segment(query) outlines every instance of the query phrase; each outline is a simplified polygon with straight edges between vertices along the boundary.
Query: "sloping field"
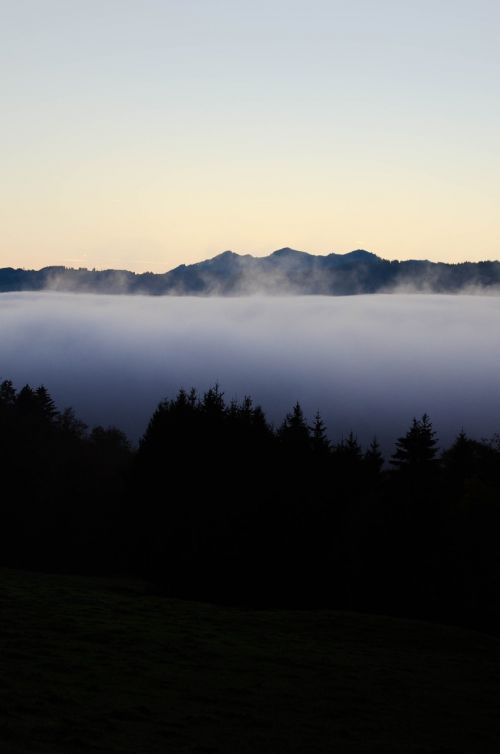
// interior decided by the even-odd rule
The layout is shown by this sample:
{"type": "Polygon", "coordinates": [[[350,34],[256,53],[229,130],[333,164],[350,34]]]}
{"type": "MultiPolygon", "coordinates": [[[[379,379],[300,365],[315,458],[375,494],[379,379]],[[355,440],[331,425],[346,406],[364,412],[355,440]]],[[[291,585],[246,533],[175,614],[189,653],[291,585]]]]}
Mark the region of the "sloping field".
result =
{"type": "Polygon", "coordinates": [[[4,754],[95,752],[180,752],[212,753],[341,752],[472,752],[500,752],[500,641],[482,634],[409,621],[335,612],[277,612],[230,609],[165,599],[152,594],[140,583],[0,571],[0,751],[4,754]]]}

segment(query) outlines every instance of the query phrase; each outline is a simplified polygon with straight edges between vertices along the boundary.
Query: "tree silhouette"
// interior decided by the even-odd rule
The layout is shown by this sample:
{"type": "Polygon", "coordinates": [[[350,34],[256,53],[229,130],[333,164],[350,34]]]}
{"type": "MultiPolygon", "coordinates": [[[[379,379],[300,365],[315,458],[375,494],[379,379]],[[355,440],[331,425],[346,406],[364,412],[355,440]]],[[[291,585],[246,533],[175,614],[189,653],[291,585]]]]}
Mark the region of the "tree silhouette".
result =
{"type": "Polygon", "coordinates": [[[311,447],[314,455],[323,457],[329,455],[331,448],[330,443],[327,436],[326,427],[318,411],[315,416],[314,423],[310,428],[311,438],[311,447]]]}
{"type": "Polygon", "coordinates": [[[87,430],[87,425],[81,420],[77,418],[74,411],[71,407],[67,407],[57,416],[57,424],[61,435],[66,436],[66,438],[74,440],[82,440],[85,438],[87,430]]]}
{"type": "Polygon", "coordinates": [[[384,465],[384,458],[380,450],[380,446],[376,438],[373,438],[363,457],[363,461],[367,472],[370,477],[375,477],[379,475],[384,465]]]}
{"type": "Polygon", "coordinates": [[[36,389],[35,393],[39,411],[43,418],[50,423],[53,422],[59,413],[53,400],[46,388],[42,385],[36,389]]]}
{"type": "Polygon", "coordinates": [[[219,420],[225,412],[226,408],[224,398],[224,394],[220,389],[220,388],[217,382],[215,385],[205,392],[201,404],[202,411],[211,418],[217,417],[219,420]]]}
{"type": "Polygon", "coordinates": [[[15,403],[16,397],[16,392],[13,386],[12,381],[8,380],[4,380],[0,385],[0,406],[3,406],[4,408],[13,407],[15,403]]]}
{"type": "Polygon", "coordinates": [[[346,438],[344,438],[335,446],[334,453],[336,466],[345,478],[351,477],[361,469],[363,456],[361,447],[354,432],[350,431],[346,438]]]}
{"type": "Polygon", "coordinates": [[[137,450],[131,448],[124,434],[116,428],[95,427],[90,433],[70,408],[59,412],[46,387],[16,389],[8,379],[0,383],[0,565],[103,574],[121,572],[149,577],[168,594],[237,604],[351,607],[409,616],[463,622],[500,631],[500,557],[496,540],[500,526],[500,444],[497,439],[476,441],[461,433],[439,460],[435,433],[428,415],[413,420],[407,433],[398,439],[391,461],[393,472],[383,470],[383,456],[375,439],[364,453],[353,432],[331,449],[319,412],[309,428],[298,402],[276,432],[250,397],[227,404],[217,384],[199,398],[195,390],[180,390],[175,398],[162,401],[153,414],[137,450]]]}
{"type": "Polygon", "coordinates": [[[285,450],[293,454],[303,453],[309,451],[311,447],[311,441],[310,432],[301,407],[298,400],[291,413],[287,414],[281,426],[278,431],[278,436],[285,450]]]}
{"type": "Polygon", "coordinates": [[[389,462],[398,469],[413,472],[422,472],[430,469],[436,465],[437,444],[436,435],[433,429],[428,415],[424,414],[420,420],[414,418],[411,426],[407,433],[396,441],[396,450],[389,462]]]}
{"type": "Polygon", "coordinates": [[[495,437],[491,442],[473,440],[462,430],[453,443],[442,455],[442,465],[451,485],[460,486],[466,482],[474,479],[489,483],[497,483],[500,479],[500,470],[498,462],[499,454],[499,448],[495,444],[495,437]]]}

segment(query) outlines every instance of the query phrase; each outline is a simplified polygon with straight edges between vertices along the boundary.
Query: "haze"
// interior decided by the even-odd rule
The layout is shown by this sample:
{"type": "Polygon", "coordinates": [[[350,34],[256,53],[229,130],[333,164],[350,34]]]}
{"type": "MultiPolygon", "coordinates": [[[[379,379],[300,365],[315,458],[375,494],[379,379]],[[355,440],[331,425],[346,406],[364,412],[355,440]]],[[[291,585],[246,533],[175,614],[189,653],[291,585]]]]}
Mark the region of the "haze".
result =
{"type": "Polygon", "coordinates": [[[376,433],[389,453],[395,439],[407,430],[413,416],[429,413],[443,445],[449,444],[462,427],[472,436],[479,439],[500,431],[500,298],[475,296],[387,295],[342,297],[220,298],[109,296],[48,293],[0,294],[0,379],[12,379],[16,386],[46,384],[60,409],[70,405],[89,424],[118,425],[136,442],[159,400],[174,396],[179,388],[194,386],[202,392],[218,381],[228,400],[250,394],[276,424],[298,399],[310,419],[319,408],[334,442],[353,430],[364,444],[376,433]]]}

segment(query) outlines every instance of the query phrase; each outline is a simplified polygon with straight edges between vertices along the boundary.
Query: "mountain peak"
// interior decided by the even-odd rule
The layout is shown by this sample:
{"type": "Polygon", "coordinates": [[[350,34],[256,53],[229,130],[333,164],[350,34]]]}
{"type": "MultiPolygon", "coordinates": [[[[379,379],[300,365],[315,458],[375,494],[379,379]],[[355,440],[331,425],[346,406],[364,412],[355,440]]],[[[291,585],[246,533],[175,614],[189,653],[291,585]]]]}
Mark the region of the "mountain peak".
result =
{"type": "Polygon", "coordinates": [[[372,252],[368,251],[364,249],[357,249],[347,253],[351,255],[363,256],[367,256],[371,257],[376,255],[372,252]]]}
{"type": "Polygon", "coordinates": [[[421,260],[389,261],[361,248],[345,253],[318,255],[283,247],[263,257],[236,253],[228,249],[209,259],[189,265],[183,264],[164,274],[145,273],[139,274],[125,271],[73,269],[60,266],[48,267],[38,271],[7,268],[0,270],[0,292],[23,290],[42,290],[55,287],[59,290],[111,293],[136,293],[156,295],[246,295],[260,293],[267,295],[281,294],[308,295],[349,295],[365,293],[389,292],[403,287],[418,291],[456,293],[470,285],[479,286],[495,294],[500,288],[500,262],[465,263],[452,265],[421,260]]]}
{"type": "Polygon", "coordinates": [[[371,252],[367,251],[363,249],[358,249],[347,253],[343,255],[345,258],[349,258],[351,260],[371,260],[378,259],[377,255],[371,252]]]}
{"type": "Polygon", "coordinates": [[[286,247],[278,249],[270,254],[271,257],[281,257],[301,255],[310,256],[307,252],[296,250],[289,247],[286,247]]]}
{"type": "Polygon", "coordinates": [[[230,250],[227,250],[220,253],[213,257],[210,261],[212,261],[218,259],[223,259],[235,257],[239,255],[234,252],[230,250]]]}

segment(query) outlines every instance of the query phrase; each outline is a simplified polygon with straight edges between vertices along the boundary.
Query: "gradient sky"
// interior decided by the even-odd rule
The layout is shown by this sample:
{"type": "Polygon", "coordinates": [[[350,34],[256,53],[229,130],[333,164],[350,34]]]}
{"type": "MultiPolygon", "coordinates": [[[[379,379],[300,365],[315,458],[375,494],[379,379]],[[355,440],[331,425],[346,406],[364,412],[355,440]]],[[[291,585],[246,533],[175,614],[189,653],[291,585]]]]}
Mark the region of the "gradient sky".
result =
{"type": "Polygon", "coordinates": [[[1,121],[0,266],[38,267],[51,264],[161,271],[212,256],[225,249],[262,255],[285,245],[318,253],[365,248],[391,259],[420,258],[454,261],[500,258],[500,5],[497,0],[397,0],[252,0],[15,0],[0,0],[1,121]]]}

